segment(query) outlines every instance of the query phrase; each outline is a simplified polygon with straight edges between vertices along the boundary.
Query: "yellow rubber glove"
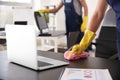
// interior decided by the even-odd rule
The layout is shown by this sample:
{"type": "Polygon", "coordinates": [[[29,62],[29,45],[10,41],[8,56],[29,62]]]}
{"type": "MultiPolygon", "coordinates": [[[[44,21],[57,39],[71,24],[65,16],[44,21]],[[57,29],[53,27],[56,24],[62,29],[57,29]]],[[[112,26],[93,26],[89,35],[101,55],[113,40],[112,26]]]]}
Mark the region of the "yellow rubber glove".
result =
{"type": "Polygon", "coordinates": [[[38,10],[39,13],[49,13],[50,11],[50,9],[41,9],[43,10],[38,10]]]}
{"type": "Polygon", "coordinates": [[[88,16],[84,16],[83,19],[83,21],[80,29],[82,33],[83,32],[86,30],[86,29],[88,21],[88,16]]]}
{"type": "Polygon", "coordinates": [[[95,33],[89,30],[85,30],[85,33],[80,43],[78,44],[73,46],[71,51],[69,55],[70,56],[74,55],[72,54],[79,55],[90,45],[90,44],[94,38],[95,37],[95,33]]]}

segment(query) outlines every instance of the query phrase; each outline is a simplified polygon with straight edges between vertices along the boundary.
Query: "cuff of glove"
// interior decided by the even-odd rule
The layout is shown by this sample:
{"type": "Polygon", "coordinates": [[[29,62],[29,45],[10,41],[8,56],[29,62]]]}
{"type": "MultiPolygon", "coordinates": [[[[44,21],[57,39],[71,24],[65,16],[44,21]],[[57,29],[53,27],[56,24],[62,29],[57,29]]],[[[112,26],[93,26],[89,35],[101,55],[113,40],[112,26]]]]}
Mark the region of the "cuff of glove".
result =
{"type": "Polygon", "coordinates": [[[88,37],[92,37],[92,40],[94,38],[96,34],[94,34],[96,33],[88,29],[86,30],[85,31],[85,35],[86,33],[88,37]]]}
{"type": "Polygon", "coordinates": [[[48,13],[50,12],[50,9],[47,9],[43,12],[48,13]]]}
{"type": "Polygon", "coordinates": [[[84,16],[83,18],[83,22],[84,21],[88,22],[88,16],[84,16]]]}
{"type": "Polygon", "coordinates": [[[50,11],[50,9],[46,9],[42,10],[38,10],[39,13],[49,13],[50,11]]]}
{"type": "Polygon", "coordinates": [[[79,55],[77,55],[73,54],[73,55],[69,57],[68,54],[69,56],[70,51],[66,51],[64,54],[64,58],[70,61],[72,60],[76,60],[82,58],[86,58],[90,55],[89,54],[88,52],[83,52],[79,55]]]}

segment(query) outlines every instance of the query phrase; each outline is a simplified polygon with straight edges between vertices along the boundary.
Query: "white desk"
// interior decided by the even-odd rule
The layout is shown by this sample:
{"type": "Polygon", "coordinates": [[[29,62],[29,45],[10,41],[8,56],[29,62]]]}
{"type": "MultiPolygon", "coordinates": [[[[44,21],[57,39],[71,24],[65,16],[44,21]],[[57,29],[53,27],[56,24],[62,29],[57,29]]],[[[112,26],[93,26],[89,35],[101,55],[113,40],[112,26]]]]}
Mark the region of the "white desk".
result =
{"type": "MultiPolygon", "coordinates": [[[[39,36],[39,37],[37,37],[38,40],[41,40],[41,46],[44,47],[44,50],[48,50],[54,48],[54,52],[58,52],[58,42],[60,38],[65,37],[65,34],[62,35],[59,35],[59,36],[39,36]],[[52,40],[54,42],[54,46],[48,46],[48,47],[47,46],[45,46],[44,42],[45,40],[52,40]],[[49,47],[49,48],[48,47],[49,47]]],[[[43,50],[41,47],[37,49],[40,49],[41,48],[43,50]]]]}

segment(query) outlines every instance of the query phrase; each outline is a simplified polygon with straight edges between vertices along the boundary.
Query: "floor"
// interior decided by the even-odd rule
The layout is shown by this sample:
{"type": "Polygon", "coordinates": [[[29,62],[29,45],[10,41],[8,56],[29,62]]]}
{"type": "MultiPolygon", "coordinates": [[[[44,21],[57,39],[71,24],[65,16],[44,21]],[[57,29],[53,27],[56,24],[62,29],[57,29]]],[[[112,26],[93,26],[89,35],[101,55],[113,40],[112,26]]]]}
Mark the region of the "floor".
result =
{"type": "Polygon", "coordinates": [[[2,51],[6,50],[6,46],[5,45],[1,45],[0,43],[0,51],[2,51]]]}

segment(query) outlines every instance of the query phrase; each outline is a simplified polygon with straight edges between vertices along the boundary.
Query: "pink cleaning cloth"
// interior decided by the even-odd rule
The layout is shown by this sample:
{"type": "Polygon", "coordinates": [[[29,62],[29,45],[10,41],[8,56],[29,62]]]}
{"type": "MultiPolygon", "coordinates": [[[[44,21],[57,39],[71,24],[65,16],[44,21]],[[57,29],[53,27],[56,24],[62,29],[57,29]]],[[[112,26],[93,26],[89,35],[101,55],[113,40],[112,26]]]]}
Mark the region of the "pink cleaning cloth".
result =
{"type": "Polygon", "coordinates": [[[77,56],[74,52],[73,55],[69,57],[68,54],[69,56],[70,51],[66,51],[64,54],[64,58],[68,60],[76,60],[82,58],[86,58],[90,55],[89,54],[88,52],[82,52],[82,53],[78,55],[77,56]]]}

